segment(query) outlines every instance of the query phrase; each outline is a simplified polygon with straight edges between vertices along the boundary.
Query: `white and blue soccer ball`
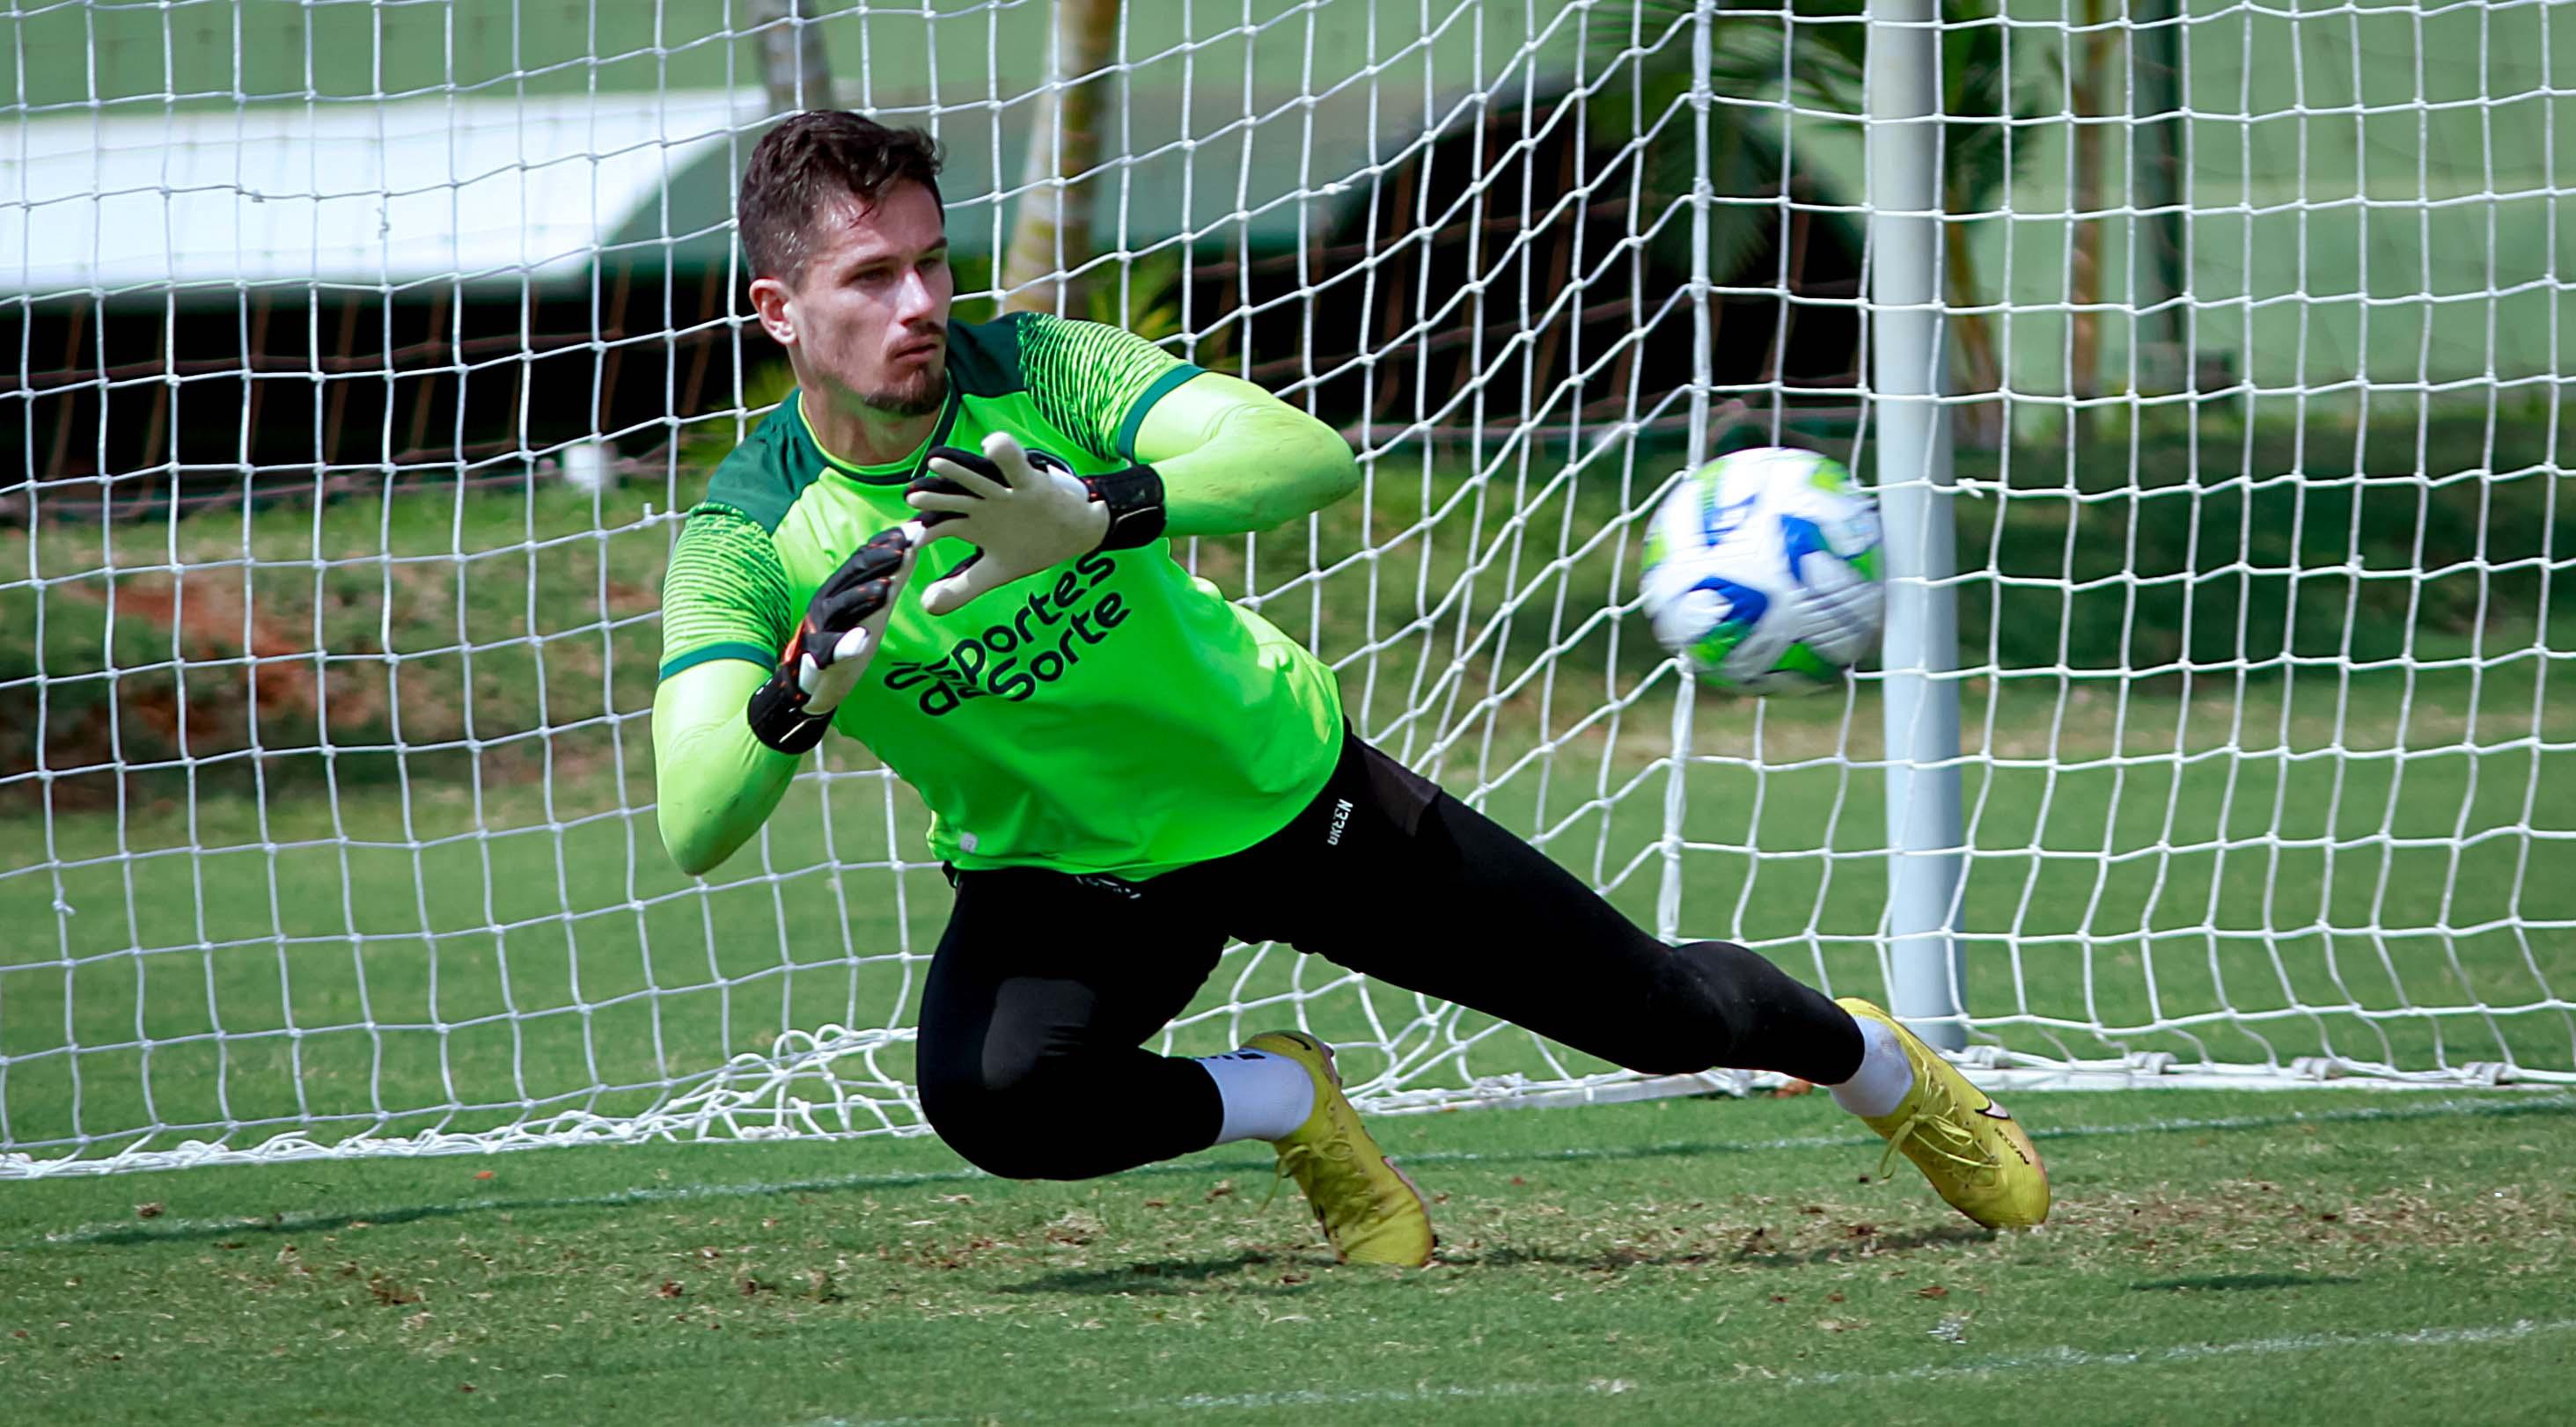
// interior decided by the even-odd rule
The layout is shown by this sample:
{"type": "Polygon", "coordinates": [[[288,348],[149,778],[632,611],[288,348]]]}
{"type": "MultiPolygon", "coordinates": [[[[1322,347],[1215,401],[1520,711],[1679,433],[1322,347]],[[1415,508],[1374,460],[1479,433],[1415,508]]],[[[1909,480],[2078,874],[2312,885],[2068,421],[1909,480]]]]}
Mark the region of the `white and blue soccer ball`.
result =
{"type": "Polygon", "coordinates": [[[1739,450],[1693,470],[1666,496],[1646,534],[1641,594],[1656,640],[1706,684],[1749,695],[1816,691],[1839,684],[1851,668],[1878,649],[1884,628],[1880,524],[1874,499],[1839,463],[1813,452],[1784,448],[1739,450]]]}

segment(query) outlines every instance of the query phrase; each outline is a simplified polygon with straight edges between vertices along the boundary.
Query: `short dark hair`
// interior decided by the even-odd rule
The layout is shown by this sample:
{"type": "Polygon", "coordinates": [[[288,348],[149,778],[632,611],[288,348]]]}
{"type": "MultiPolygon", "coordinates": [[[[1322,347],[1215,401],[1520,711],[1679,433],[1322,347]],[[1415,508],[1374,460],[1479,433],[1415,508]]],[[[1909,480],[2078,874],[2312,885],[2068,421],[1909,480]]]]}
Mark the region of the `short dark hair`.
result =
{"type": "Polygon", "coordinates": [[[908,180],[926,186],[936,201],[942,159],[935,140],[922,129],[888,127],[853,112],[825,110],[796,114],[769,131],[755,147],[743,178],[738,201],[738,230],[753,277],[776,277],[793,285],[800,280],[809,253],[807,228],[818,210],[842,196],[856,199],[864,213],[895,185],[908,180]]]}

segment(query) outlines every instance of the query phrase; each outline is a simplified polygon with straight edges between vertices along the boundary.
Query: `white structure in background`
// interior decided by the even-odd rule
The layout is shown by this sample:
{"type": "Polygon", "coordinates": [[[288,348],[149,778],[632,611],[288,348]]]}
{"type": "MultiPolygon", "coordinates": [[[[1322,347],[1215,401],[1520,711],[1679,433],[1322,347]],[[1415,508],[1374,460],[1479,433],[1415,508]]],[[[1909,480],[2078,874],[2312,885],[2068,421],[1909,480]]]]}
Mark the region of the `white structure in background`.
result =
{"type": "Polygon", "coordinates": [[[635,231],[688,242],[728,214],[697,214],[697,227],[665,228],[660,217],[676,176],[731,144],[762,112],[757,93],[687,92],[542,97],[449,97],[167,112],[145,116],[65,115],[0,127],[0,289],[37,297],[82,293],[150,302],[267,284],[350,286],[395,291],[411,286],[557,284],[585,280],[606,246],[635,231]]]}

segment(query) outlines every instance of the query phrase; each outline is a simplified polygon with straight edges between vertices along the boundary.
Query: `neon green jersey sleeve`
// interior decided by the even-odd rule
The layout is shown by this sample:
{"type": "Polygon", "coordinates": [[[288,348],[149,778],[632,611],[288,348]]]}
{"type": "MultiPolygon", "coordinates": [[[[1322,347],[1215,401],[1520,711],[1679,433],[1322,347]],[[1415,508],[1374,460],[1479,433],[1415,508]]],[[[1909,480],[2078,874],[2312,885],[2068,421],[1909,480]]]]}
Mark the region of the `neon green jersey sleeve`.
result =
{"type": "Polygon", "coordinates": [[[658,824],[668,853],[693,876],[714,868],[746,843],[781,800],[799,760],[762,745],[751,732],[744,713],[750,693],[766,679],[793,631],[792,595],[771,532],[738,511],[711,504],[694,512],[675,546],[663,589],[664,655],[653,715],[658,824]]]}
{"type": "MultiPolygon", "coordinates": [[[[1271,529],[1319,509],[1357,488],[1358,474],[1350,447],[1333,428],[1251,383],[1197,367],[1126,331],[1098,323],[1023,312],[993,326],[1008,333],[1010,376],[999,382],[1025,393],[1033,414],[1098,458],[1151,463],[1164,480],[1168,534],[1177,537],[1235,534],[1271,529]]],[[[961,351],[962,376],[975,379],[990,360],[961,351]]]]}
{"type": "Polygon", "coordinates": [[[721,864],[750,840],[781,800],[800,760],[769,748],[753,736],[744,714],[748,697],[767,677],[767,669],[747,662],[721,658],[689,667],[661,681],[655,695],[652,724],[656,774],[657,820],[667,852],[683,871],[698,876],[721,864]]]}
{"type": "Polygon", "coordinates": [[[713,659],[739,659],[766,667],[773,666],[792,634],[798,614],[772,532],[742,513],[716,503],[693,510],[674,549],[664,582],[662,678],[713,659]]]}
{"type": "Polygon", "coordinates": [[[1133,456],[1154,466],[1165,485],[1168,534],[1176,537],[1237,534],[1271,529],[1318,510],[1357,489],[1359,477],[1351,448],[1332,427],[1248,382],[1220,374],[1200,372],[1139,414],[1133,456]]]}
{"type": "Polygon", "coordinates": [[[1019,376],[1040,417],[1094,454],[1106,458],[1135,459],[1138,425],[1166,395],[1202,372],[1153,344],[1113,326],[1040,314],[1026,314],[1015,317],[1019,376]]]}

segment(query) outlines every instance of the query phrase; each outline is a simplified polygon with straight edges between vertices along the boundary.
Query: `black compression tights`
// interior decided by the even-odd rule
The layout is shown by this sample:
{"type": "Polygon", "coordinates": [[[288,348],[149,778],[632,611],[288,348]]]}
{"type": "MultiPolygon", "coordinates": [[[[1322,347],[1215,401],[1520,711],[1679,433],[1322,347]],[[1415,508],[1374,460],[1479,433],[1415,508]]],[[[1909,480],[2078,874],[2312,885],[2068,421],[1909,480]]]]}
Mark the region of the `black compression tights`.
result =
{"type": "Polygon", "coordinates": [[[1388,983],[1466,1005],[1636,1071],[1686,1074],[1722,1064],[1838,1083],[1858,1069],[1863,1042],[1849,1015],[1744,947],[1712,940],[1671,946],[1647,934],[1537,849],[1353,738],[1328,786],[1287,828],[1245,852],[1135,884],[1026,868],[956,873],[956,907],[929,971],[920,1028],[919,1089],[932,1126],[968,1160],[1005,1177],[1077,1179],[1108,1173],[1207,1147],[1222,1115],[1212,1079],[1199,1066],[1140,1048],[1190,1001],[1229,938],[1282,941],[1388,983]]]}

